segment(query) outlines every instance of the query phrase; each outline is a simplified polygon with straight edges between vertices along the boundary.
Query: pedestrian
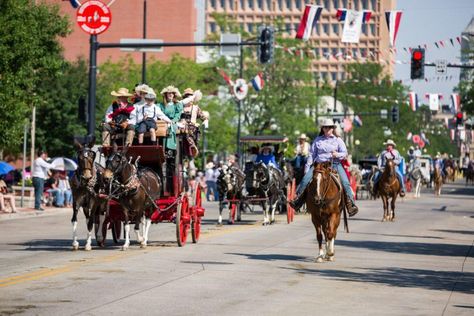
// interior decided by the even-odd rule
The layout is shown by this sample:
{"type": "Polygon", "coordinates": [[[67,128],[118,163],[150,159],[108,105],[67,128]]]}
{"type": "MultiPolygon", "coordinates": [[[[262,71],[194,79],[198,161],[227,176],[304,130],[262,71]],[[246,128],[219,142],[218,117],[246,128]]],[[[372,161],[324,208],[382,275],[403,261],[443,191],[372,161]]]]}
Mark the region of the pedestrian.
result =
{"type": "Polygon", "coordinates": [[[216,180],[214,180],[214,162],[210,162],[206,164],[205,177],[206,185],[207,189],[206,194],[206,199],[207,201],[211,201],[211,191],[212,193],[214,198],[217,190],[216,180]]]}
{"type": "Polygon", "coordinates": [[[66,207],[72,207],[72,193],[69,181],[69,179],[65,172],[60,172],[59,175],[58,185],[58,189],[59,189],[63,198],[65,208],[66,207]]]}
{"type": "Polygon", "coordinates": [[[50,188],[45,191],[48,193],[53,197],[52,202],[53,206],[58,207],[64,207],[64,196],[59,188],[59,171],[55,170],[53,170],[51,175],[49,179],[47,179],[46,184],[46,186],[50,188]]]}
{"type": "Polygon", "coordinates": [[[34,188],[35,196],[34,208],[38,211],[43,211],[45,210],[41,207],[41,203],[43,194],[45,180],[48,176],[48,169],[52,169],[53,167],[52,165],[46,162],[47,156],[47,152],[43,150],[39,150],[37,157],[34,161],[33,166],[33,170],[32,179],[34,188]]]}

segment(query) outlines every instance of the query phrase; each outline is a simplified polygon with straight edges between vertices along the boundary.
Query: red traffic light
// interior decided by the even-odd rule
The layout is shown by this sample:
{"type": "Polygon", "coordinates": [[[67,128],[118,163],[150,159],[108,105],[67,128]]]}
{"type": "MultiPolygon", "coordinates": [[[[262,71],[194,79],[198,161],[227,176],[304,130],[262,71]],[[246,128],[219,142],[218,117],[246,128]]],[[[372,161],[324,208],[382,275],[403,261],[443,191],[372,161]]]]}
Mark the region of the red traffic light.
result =
{"type": "Polygon", "coordinates": [[[458,119],[462,119],[463,117],[463,113],[459,112],[456,114],[456,118],[458,119]]]}
{"type": "Polygon", "coordinates": [[[423,57],[423,55],[421,51],[415,51],[413,54],[413,59],[419,61],[417,60],[421,60],[423,57]]]}

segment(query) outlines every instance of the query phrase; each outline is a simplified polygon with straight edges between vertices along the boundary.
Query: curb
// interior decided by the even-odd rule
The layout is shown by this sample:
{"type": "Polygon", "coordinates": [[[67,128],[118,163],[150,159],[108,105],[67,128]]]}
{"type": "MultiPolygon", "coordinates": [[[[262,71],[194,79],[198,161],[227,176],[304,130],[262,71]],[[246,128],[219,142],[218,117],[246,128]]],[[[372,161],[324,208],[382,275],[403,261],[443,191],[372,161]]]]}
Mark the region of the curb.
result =
{"type": "Polygon", "coordinates": [[[15,219],[28,218],[39,216],[52,216],[60,214],[68,213],[72,213],[72,208],[51,208],[47,207],[44,211],[37,211],[32,208],[17,208],[17,213],[0,213],[0,221],[11,220],[15,219]]]}

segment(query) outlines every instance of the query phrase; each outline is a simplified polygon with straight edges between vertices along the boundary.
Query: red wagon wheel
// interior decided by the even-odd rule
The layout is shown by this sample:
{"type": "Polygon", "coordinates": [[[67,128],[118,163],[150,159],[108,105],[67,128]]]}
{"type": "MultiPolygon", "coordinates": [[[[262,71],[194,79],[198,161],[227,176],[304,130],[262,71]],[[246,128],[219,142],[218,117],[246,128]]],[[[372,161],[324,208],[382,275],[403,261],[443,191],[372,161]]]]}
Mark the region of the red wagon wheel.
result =
{"type": "Polygon", "coordinates": [[[231,204],[231,223],[233,224],[235,223],[235,219],[237,207],[237,203],[233,202],[231,204]]]}
{"type": "MultiPolygon", "coordinates": [[[[288,202],[294,199],[295,195],[295,189],[296,185],[295,183],[295,179],[293,179],[292,182],[287,185],[287,200],[288,202]]],[[[294,214],[295,210],[293,209],[289,203],[287,203],[287,222],[288,224],[292,222],[294,219],[294,214]]]]}
{"type": "Polygon", "coordinates": [[[176,222],[176,234],[178,245],[181,247],[185,245],[187,239],[188,231],[190,227],[190,214],[189,203],[187,195],[183,194],[181,198],[181,203],[178,203],[175,222],[176,222]]]}
{"type": "Polygon", "coordinates": [[[193,207],[192,216],[191,231],[192,239],[193,243],[197,243],[199,239],[200,235],[201,227],[201,218],[204,214],[204,210],[202,207],[202,198],[201,185],[197,184],[193,194],[193,207]]]}

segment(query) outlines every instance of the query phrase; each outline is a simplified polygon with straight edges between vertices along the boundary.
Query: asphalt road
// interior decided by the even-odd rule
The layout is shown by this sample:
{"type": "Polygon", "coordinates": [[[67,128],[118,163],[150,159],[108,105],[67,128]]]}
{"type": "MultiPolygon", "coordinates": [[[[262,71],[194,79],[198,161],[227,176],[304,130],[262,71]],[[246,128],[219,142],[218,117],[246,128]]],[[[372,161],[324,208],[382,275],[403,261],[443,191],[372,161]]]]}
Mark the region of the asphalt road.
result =
{"type": "MultiPolygon", "coordinates": [[[[128,251],[120,251],[120,247],[109,243],[105,249],[71,251],[70,209],[37,216],[25,216],[0,219],[0,314],[55,315],[304,315],[474,315],[474,187],[466,188],[460,183],[445,186],[440,199],[427,190],[418,200],[408,197],[397,203],[396,222],[382,224],[382,201],[359,201],[360,213],[349,222],[351,232],[347,235],[340,226],[336,242],[335,262],[316,263],[317,247],[315,232],[308,215],[297,215],[293,224],[286,224],[286,217],[279,216],[276,225],[261,227],[262,216],[258,213],[244,214],[242,223],[216,227],[217,208],[215,203],[208,203],[201,239],[198,244],[188,243],[183,249],[176,246],[174,224],[160,224],[151,226],[150,247],[141,250],[135,242],[128,251]]],[[[85,222],[81,215],[79,226],[82,247],[85,239],[85,222]]]]}

